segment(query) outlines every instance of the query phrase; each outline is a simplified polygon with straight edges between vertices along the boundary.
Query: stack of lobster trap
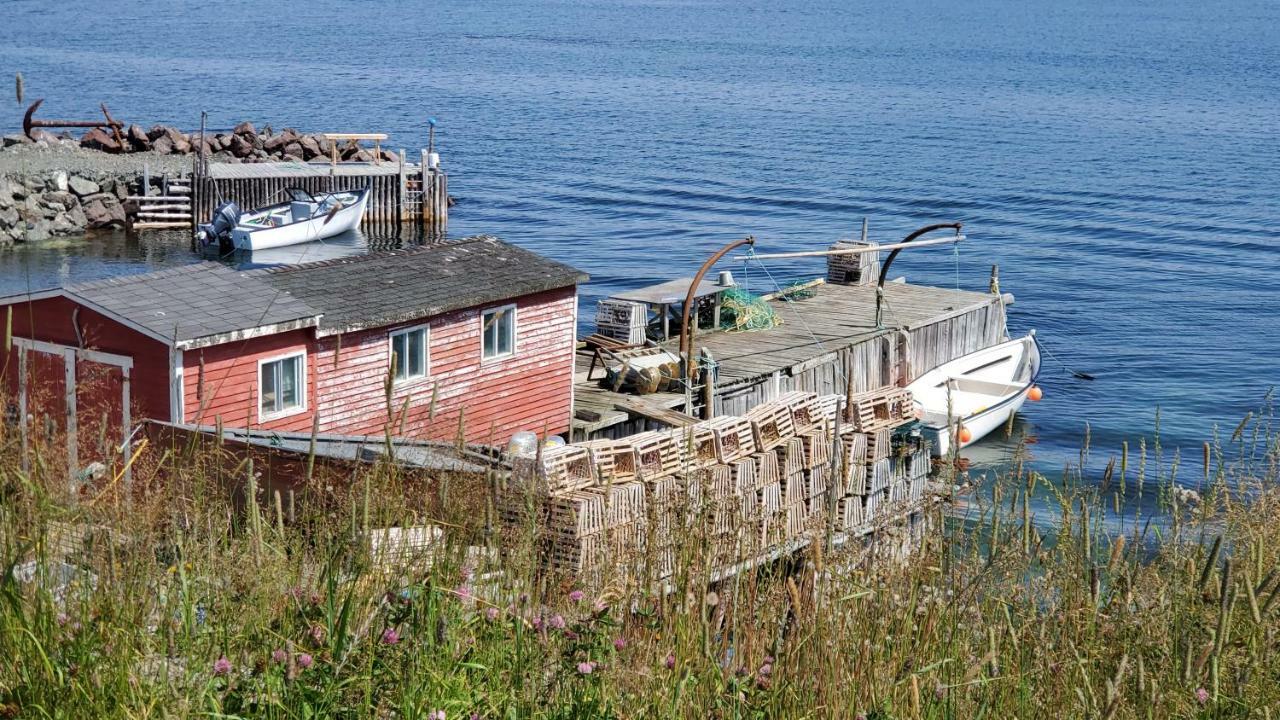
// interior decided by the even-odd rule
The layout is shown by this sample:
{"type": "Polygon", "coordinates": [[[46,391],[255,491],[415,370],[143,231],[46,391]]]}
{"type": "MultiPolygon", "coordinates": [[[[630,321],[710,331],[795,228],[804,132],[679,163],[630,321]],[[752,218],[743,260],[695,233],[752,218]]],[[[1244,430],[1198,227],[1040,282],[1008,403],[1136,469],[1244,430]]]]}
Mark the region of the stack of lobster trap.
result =
{"type": "Polygon", "coordinates": [[[750,410],[744,417],[726,416],[667,431],[652,431],[616,440],[598,440],[542,450],[538,457],[514,459],[512,479],[498,494],[499,515],[512,526],[535,520],[544,531],[543,558],[555,568],[598,581],[669,577],[675,571],[678,548],[699,549],[717,570],[761,557],[813,532],[850,530],[872,523],[892,505],[921,499],[928,467],[928,452],[908,433],[893,431],[914,420],[910,394],[897,387],[847,398],[792,391],[750,410]]]}
{"type": "Polygon", "coordinates": [[[836,504],[836,529],[850,530],[871,525],[899,511],[906,505],[922,501],[930,467],[929,454],[919,434],[908,431],[915,421],[913,403],[909,392],[900,388],[888,387],[879,390],[850,396],[844,413],[849,429],[841,432],[838,444],[842,470],[841,495],[836,504]]]}

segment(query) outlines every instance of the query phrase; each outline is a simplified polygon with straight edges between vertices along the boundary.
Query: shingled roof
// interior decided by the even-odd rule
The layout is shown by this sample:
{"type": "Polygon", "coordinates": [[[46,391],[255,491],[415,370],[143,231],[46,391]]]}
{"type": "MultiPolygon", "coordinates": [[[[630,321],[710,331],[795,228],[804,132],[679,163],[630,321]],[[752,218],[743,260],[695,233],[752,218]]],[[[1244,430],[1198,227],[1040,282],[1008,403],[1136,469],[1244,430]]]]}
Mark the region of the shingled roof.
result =
{"type": "Polygon", "coordinates": [[[584,272],[488,236],[477,236],[452,243],[420,246],[405,249],[268,269],[256,275],[261,281],[322,312],[319,331],[323,335],[393,324],[582,283],[589,278],[584,272]]]}
{"type": "Polygon", "coordinates": [[[252,273],[240,272],[214,262],[200,263],[148,273],[69,285],[62,289],[69,298],[123,320],[144,333],[180,348],[201,347],[260,334],[317,325],[320,312],[303,301],[277,291],[252,273]]]}

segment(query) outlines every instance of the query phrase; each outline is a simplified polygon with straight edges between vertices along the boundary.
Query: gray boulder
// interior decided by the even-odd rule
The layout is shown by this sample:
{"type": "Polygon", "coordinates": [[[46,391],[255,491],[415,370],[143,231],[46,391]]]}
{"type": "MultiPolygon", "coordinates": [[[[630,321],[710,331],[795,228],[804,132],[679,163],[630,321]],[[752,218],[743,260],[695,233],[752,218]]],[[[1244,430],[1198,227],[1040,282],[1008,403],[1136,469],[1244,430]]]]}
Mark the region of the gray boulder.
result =
{"type": "Polygon", "coordinates": [[[114,195],[99,194],[84,198],[83,209],[87,226],[93,228],[117,226],[123,226],[125,221],[124,208],[114,195]]]}
{"type": "Polygon", "coordinates": [[[100,185],[88,179],[73,175],[68,180],[68,184],[70,191],[81,197],[94,194],[101,191],[100,185]]]}

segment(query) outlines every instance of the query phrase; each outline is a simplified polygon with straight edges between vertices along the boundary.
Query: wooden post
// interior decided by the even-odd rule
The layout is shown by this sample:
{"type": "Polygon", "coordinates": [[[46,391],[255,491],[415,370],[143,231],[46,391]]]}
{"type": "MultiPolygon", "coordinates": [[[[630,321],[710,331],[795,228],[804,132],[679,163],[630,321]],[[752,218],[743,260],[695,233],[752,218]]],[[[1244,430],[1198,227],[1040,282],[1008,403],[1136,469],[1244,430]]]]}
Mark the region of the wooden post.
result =
{"type": "Polygon", "coordinates": [[[126,493],[126,501],[131,498],[132,482],[131,463],[130,465],[132,442],[130,398],[131,394],[131,367],[122,367],[122,432],[124,436],[121,448],[122,457],[125,463],[123,479],[126,493]]]}
{"type": "Polygon", "coordinates": [[[407,178],[405,166],[405,161],[406,157],[404,149],[400,149],[399,154],[399,171],[398,169],[399,183],[398,210],[397,213],[400,223],[408,219],[406,215],[407,209],[407,178]]]}
{"type": "Polygon", "coordinates": [[[140,194],[145,197],[149,195],[150,182],[149,163],[144,162],[142,181],[142,185],[140,194]]]}
{"type": "Polygon", "coordinates": [[[997,295],[1000,295],[999,276],[999,269],[998,264],[993,264],[992,266],[989,284],[989,293],[997,295]]]}
{"type": "Polygon", "coordinates": [[[701,418],[708,421],[714,417],[714,399],[715,395],[714,366],[714,361],[709,351],[705,348],[700,348],[700,368],[703,378],[703,399],[704,405],[701,418]]]}
{"type": "Polygon", "coordinates": [[[426,168],[426,155],[428,155],[428,151],[422,149],[422,164],[418,167],[422,192],[420,197],[421,207],[418,212],[421,216],[422,228],[428,227],[431,202],[431,193],[430,174],[426,168]]]}
{"type": "Polygon", "coordinates": [[[68,348],[63,352],[66,401],[66,435],[69,475],[69,481],[73,482],[79,469],[78,456],[78,438],[76,392],[76,352],[74,348],[68,348]]]}
{"type": "Polygon", "coordinates": [[[868,242],[868,219],[864,216],[862,221],[861,234],[861,242],[864,244],[868,242]]]}
{"type": "Polygon", "coordinates": [[[27,363],[27,350],[25,345],[19,344],[18,349],[19,371],[19,422],[21,442],[21,462],[23,473],[29,472],[28,404],[27,382],[28,378],[27,363]]]}

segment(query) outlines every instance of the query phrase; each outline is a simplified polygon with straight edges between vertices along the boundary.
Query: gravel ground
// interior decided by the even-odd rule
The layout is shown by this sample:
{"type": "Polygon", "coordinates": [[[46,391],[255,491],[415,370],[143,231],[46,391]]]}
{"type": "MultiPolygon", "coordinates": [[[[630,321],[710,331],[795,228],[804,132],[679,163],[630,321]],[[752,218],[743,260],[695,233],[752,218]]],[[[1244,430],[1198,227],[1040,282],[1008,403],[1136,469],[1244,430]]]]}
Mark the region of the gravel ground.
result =
{"type": "Polygon", "coordinates": [[[71,145],[18,144],[0,149],[0,174],[42,174],[49,171],[63,170],[72,173],[81,172],[92,175],[112,174],[119,175],[140,174],[145,162],[153,175],[191,173],[193,157],[180,155],[161,155],[149,152],[143,152],[115,155],[71,145]]]}

